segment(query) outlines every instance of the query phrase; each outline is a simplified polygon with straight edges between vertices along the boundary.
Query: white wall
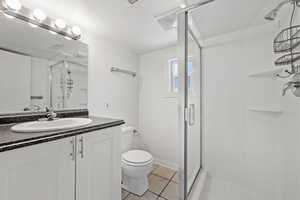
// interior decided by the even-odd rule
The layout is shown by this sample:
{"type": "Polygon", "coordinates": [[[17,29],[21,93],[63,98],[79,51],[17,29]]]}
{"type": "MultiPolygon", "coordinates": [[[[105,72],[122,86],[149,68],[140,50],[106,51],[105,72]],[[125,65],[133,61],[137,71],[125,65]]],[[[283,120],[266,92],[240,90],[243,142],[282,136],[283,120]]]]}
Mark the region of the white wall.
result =
{"type": "Polygon", "coordinates": [[[140,56],[140,80],[139,84],[140,88],[139,99],[139,128],[141,133],[140,142],[141,147],[151,152],[157,161],[170,167],[177,168],[179,162],[178,158],[179,150],[177,127],[177,100],[175,96],[169,93],[168,70],[169,70],[168,61],[173,58],[177,57],[177,47],[170,47],[170,48],[154,51],[140,56]]]}
{"type": "Polygon", "coordinates": [[[278,30],[258,34],[254,34],[250,37],[206,48],[203,52],[203,60],[205,71],[205,128],[205,166],[213,178],[235,184],[240,188],[248,189],[256,199],[299,199],[300,174],[299,169],[300,163],[297,155],[300,137],[297,125],[300,117],[299,100],[290,94],[281,98],[281,88],[289,79],[276,79],[272,83],[271,79],[261,78],[249,78],[248,74],[266,69],[275,68],[274,60],[281,55],[274,56],[272,46],[273,40],[278,30]],[[277,108],[282,109],[283,113],[259,112],[253,112],[248,108],[277,108]]]}
{"type": "MultiPolygon", "coordinates": [[[[284,135],[283,146],[285,150],[284,159],[285,169],[285,180],[284,184],[285,192],[285,199],[300,199],[300,158],[299,154],[300,150],[300,137],[299,130],[300,108],[300,98],[296,97],[288,91],[286,96],[282,98],[282,103],[283,113],[280,119],[282,123],[278,123],[277,127],[282,135],[284,135]]],[[[295,24],[300,24],[300,13],[297,11],[295,19],[295,24]]],[[[292,79],[285,79],[280,82],[285,83],[292,79]]],[[[300,52],[300,47],[298,47],[296,51],[300,52]]],[[[299,65],[299,60],[296,64],[299,65]]]]}
{"type": "Polygon", "coordinates": [[[26,56],[19,55],[0,50],[0,55],[1,64],[0,73],[0,93],[1,91],[0,100],[1,104],[0,105],[0,112],[4,113],[13,112],[21,112],[26,107],[30,105],[30,99],[31,87],[30,83],[31,77],[31,65],[30,58],[26,56]]]}
{"type": "Polygon", "coordinates": [[[47,106],[49,105],[49,61],[44,59],[32,58],[31,59],[31,96],[41,96],[44,98],[42,99],[35,99],[31,100],[31,105],[38,105],[43,109],[47,106]]]}
{"type": "Polygon", "coordinates": [[[87,41],[89,48],[89,63],[88,100],[88,104],[91,115],[124,119],[129,125],[137,127],[138,123],[138,78],[118,73],[112,73],[110,70],[111,67],[117,67],[130,70],[137,71],[138,67],[138,56],[129,50],[113,42],[99,36],[90,34],[87,41]]]}

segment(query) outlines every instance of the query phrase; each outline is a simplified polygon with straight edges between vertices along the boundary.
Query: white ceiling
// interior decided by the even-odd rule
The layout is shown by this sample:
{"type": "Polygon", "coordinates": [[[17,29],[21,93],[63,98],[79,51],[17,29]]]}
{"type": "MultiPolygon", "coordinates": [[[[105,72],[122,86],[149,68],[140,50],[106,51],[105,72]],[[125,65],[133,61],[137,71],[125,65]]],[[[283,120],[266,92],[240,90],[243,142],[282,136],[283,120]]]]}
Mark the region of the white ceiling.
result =
{"type": "MultiPolygon", "coordinates": [[[[87,31],[98,34],[115,41],[137,52],[143,52],[163,47],[172,44],[176,42],[176,30],[164,31],[153,17],[156,15],[179,6],[182,0],[139,0],[135,5],[130,5],[127,0],[49,0],[45,1],[37,0],[21,0],[24,5],[31,8],[37,7],[45,10],[52,17],[61,17],[70,23],[78,24],[87,31]]],[[[193,13],[194,20],[203,38],[206,38],[233,31],[255,25],[266,23],[263,17],[270,8],[274,7],[279,0],[216,0],[216,1],[199,9],[193,13]]],[[[186,0],[189,4],[200,0],[186,0]]]]}
{"type": "MultiPolygon", "coordinates": [[[[193,13],[193,18],[195,21],[202,38],[204,39],[231,32],[238,30],[247,28],[251,26],[261,25],[269,22],[264,19],[264,16],[282,0],[214,0],[216,1],[198,10],[193,13]]],[[[197,2],[197,0],[188,0],[189,3],[197,2]]]]}

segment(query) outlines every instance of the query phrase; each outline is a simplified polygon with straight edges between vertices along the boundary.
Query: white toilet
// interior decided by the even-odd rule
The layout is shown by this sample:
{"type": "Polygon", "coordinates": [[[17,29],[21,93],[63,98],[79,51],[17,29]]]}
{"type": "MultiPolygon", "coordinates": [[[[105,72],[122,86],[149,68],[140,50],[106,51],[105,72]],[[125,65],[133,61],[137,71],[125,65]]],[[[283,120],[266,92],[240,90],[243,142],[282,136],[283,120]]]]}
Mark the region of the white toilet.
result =
{"type": "Polygon", "coordinates": [[[133,130],[127,129],[129,128],[124,128],[123,134],[122,139],[123,147],[123,151],[121,160],[122,174],[122,187],[126,190],[137,195],[141,196],[147,191],[149,186],[148,181],[148,175],[151,171],[153,166],[153,156],[149,153],[145,151],[141,150],[127,150],[132,148],[132,142],[134,135],[133,130]]]}

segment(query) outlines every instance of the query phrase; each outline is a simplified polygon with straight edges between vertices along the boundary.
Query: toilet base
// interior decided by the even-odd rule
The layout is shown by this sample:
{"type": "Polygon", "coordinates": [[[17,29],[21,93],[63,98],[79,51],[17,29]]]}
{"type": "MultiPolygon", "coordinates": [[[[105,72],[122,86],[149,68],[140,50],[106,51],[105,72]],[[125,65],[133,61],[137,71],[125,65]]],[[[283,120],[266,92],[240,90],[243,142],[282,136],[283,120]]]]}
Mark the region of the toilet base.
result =
{"type": "Polygon", "coordinates": [[[149,187],[148,179],[147,175],[146,177],[136,178],[129,177],[125,175],[122,175],[122,182],[123,180],[122,188],[123,188],[128,191],[139,196],[141,196],[147,191],[149,187]]]}

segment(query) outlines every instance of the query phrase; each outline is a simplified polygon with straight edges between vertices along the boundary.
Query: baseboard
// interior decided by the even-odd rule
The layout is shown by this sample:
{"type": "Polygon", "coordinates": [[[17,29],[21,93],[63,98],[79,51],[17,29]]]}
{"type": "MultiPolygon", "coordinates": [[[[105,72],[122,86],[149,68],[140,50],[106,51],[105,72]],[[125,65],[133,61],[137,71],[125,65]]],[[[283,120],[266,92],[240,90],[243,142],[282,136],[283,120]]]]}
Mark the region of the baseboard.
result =
{"type": "Polygon", "coordinates": [[[173,170],[178,171],[179,167],[178,164],[173,163],[165,161],[155,158],[155,159],[154,163],[159,165],[173,170]]]}
{"type": "Polygon", "coordinates": [[[203,192],[205,185],[206,182],[208,177],[208,174],[206,170],[202,170],[199,175],[199,176],[196,181],[190,195],[189,196],[188,200],[200,200],[202,192],[203,192]]]}

